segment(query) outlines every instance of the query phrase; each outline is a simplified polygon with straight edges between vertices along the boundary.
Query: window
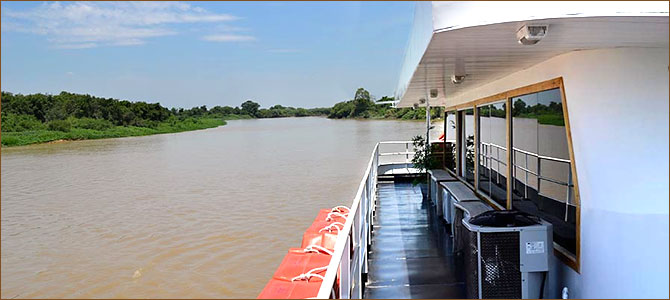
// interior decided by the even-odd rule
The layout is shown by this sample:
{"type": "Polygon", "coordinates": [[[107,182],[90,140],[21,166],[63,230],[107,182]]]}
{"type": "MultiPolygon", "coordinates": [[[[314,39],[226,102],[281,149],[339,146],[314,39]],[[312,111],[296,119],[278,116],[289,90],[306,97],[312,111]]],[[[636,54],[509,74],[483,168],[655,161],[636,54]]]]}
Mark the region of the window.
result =
{"type": "Polygon", "coordinates": [[[513,160],[513,208],[536,215],[553,224],[554,233],[553,238],[555,243],[574,256],[576,252],[576,210],[577,206],[574,195],[570,156],[564,119],[560,88],[548,90],[512,98],[513,130],[512,136],[514,149],[513,160]]]}
{"type": "Polygon", "coordinates": [[[504,99],[503,102],[482,105],[478,107],[479,137],[478,141],[479,149],[478,190],[483,194],[488,196],[502,207],[507,207],[507,136],[506,111],[504,99]]]}
{"type": "Polygon", "coordinates": [[[579,230],[580,201],[571,146],[568,119],[564,114],[563,78],[556,78],[454,106],[446,109],[461,109],[457,114],[459,148],[456,155],[459,159],[459,175],[472,185],[477,194],[503,208],[509,207],[535,215],[553,224],[553,239],[558,258],[579,272],[580,235],[579,230]]]}
{"type": "MultiPolygon", "coordinates": [[[[445,122],[445,142],[454,141],[456,140],[456,118],[455,111],[451,111],[446,113],[445,122]]],[[[456,166],[455,162],[456,154],[456,149],[453,145],[455,144],[448,144],[447,142],[445,150],[445,167],[455,173],[456,171],[456,166]]]]}
{"type": "Polygon", "coordinates": [[[462,176],[466,179],[467,182],[474,186],[474,157],[475,153],[474,144],[474,136],[475,132],[474,127],[474,109],[467,109],[462,111],[463,123],[463,137],[461,145],[461,162],[463,162],[463,172],[462,176]]]}

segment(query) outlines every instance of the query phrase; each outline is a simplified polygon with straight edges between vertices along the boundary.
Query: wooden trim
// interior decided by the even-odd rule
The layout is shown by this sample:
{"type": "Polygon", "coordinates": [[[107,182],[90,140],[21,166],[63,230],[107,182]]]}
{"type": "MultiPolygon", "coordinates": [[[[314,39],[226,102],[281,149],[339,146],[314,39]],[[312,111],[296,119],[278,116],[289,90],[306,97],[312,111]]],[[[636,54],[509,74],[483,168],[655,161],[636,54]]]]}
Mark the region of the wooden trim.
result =
{"type": "Polygon", "coordinates": [[[567,141],[571,164],[571,170],[573,182],[573,191],[575,200],[576,218],[576,237],[575,260],[573,260],[569,257],[565,257],[565,260],[561,259],[567,264],[571,266],[576,272],[580,272],[581,242],[581,226],[580,222],[581,218],[581,203],[578,180],[576,169],[576,162],[574,154],[569,117],[567,106],[567,100],[565,94],[565,89],[562,77],[558,77],[558,82],[561,93],[562,105],[567,141]],[[573,261],[574,266],[569,263],[573,261]]]}
{"type": "Polygon", "coordinates": [[[474,105],[473,110],[473,115],[474,137],[473,142],[474,152],[473,171],[474,181],[474,185],[475,189],[479,189],[479,150],[480,130],[478,107],[474,105]]]}
{"type": "Polygon", "coordinates": [[[513,150],[512,143],[512,138],[513,134],[512,129],[512,123],[513,119],[512,110],[512,97],[507,97],[505,106],[506,110],[506,149],[507,170],[506,183],[506,198],[507,196],[506,208],[511,211],[512,207],[512,200],[513,196],[512,193],[513,179],[514,181],[512,172],[514,167],[512,163],[513,150]]]}
{"type": "Polygon", "coordinates": [[[444,118],[443,125],[444,142],[443,148],[442,159],[442,163],[443,169],[447,169],[446,160],[446,145],[447,135],[446,137],[447,129],[447,121],[448,111],[444,110],[443,120],[444,118]]]}
{"type": "Polygon", "coordinates": [[[496,102],[514,97],[556,88],[562,87],[562,77],[558,77],[553,79],[529,85],[511,90],[500,93],[475,100],[464,103],[451,106],[446,108],[448,110],[460,110],[468,108],[474,106],[476,106],[493,102],[496,102]]]}
{"type": "Polygon", "coordinates": [[[456,165],[455,169],[457,174],[464,174],[462,173],[461,158],[462,152],[461,148],[462,140],[461,142],[462,137],[461,122],[462,117],[462,112],[458,111],[457,110],[455,115],[456,127],[456,146],[455,144],[456,150],[455,161],[456,165]]]}
{"type": "Polygon", "coordinates": [[[563,77],[556,78],[518,88],[446,108],[447,112],[456,110],[457,143],[456,147],[457,171],[456,178],[474,191],[477,196],[496,209],[500,209],[500,205],[485,195],[480,193],[476,186],[472,186],[461,174],[465,175],[461,165],[461,146],[465,133],[461,125],[464,120],[464,114],[461,110],[474,108],[475,122],[475,183],[478,184],[478,163],[479,157],[478,153],[479,127],[477,106],[500,101],[504,99],[506,103],[507,133],[507,160],[508,164],[507,185],[507,209],[512,209],[512,188],[514,167],[512,163],[512,134],[513,129],[512,98],[523,95],[539,92],[556,88],[560,88],[563,113],[568,147],[571,164],[571,168],[576,214],[576,242],[575,257],[554,247],[554,253],[560,260],[580,274],[581,259],[581,201],[573,146],[563,77]]]}
{"type": "Polygon", "coordinates": [[[579,255],[575,258],[554,247],[554,255],[562,262],[574,270],[578,273],[580,273],[580,262],[579,255]]]}

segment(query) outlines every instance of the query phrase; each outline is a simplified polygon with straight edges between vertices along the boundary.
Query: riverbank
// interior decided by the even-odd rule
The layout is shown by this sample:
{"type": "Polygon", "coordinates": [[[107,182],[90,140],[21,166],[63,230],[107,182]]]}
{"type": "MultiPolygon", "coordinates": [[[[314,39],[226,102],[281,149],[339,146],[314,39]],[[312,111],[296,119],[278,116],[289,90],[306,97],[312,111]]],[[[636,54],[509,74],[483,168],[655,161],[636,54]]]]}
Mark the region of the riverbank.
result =
{"type": "MultiPolygon", "coordinates": [[[[100,130],[81,128],[72,128],[67,131],[49,130],[36,130],[16,132],[2,132],[1,137],[1,141],[2,147],[22,146],[26,145],[59,141],[65,141],[95,139],[127,137],[134,136],[142,136],[158,134],[173,133],[196,130],[218,127],[226,124],[225,120],[221,118],[189,118],[182,120],[173,120],[161,123],[154,127],[122,126],[116,126],[106,129],[100,130]]],[[[242,119],[240,118],[230,118],[233,119],[242,119]]]]}

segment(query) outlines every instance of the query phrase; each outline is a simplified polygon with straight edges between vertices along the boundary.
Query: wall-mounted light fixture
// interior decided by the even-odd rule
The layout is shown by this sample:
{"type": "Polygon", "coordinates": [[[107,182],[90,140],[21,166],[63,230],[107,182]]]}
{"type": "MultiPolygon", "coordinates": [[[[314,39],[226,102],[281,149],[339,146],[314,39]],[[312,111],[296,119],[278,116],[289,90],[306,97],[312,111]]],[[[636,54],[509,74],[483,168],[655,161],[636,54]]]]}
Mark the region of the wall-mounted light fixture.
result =
{"type": "Polygon", "coordinates": [[[451,78],[451,82],[454,84],[458,84],[462,83],[465,79],[466,76],[464,75],[452,75],[451,78]]]}
{"type": "Polygon", "coordinates": [[[451,82],[454,84],[458,84],[462,83],[465,79],[466,75],[465,67],[465,63],[463,59],[461,58],[457,58],[454,63],[454,73],[451,77],[451,82]]]}
{"type": "Polygon", "coordinates": [[[438,89],[431,89],[430,92],[430,97],[432,98],[436,98],[438,95],[438,89]]]}
{"type": "Polygon", "coordinates": [[[536,44],[547,34],[548,30],[548,25],[525,25],[519,29],[516,34],[517,39],[520,44],[525,45],[532,45],[536,44]]]}

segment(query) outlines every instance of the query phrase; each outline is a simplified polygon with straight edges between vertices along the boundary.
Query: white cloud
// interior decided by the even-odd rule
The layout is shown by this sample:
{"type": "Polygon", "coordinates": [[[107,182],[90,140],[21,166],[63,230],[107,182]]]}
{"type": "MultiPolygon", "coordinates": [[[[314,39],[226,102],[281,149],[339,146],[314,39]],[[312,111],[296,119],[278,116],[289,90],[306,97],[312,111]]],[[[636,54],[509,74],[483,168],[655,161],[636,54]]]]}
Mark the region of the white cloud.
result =
{"type": "Polygon", "coordinates": [[[76,48],[88,48],[100,46],[124,46],[145,44],[146,39],[178,34],[173,25],[188,23],[217,23],[233,21],[240,18],[227,14],[212,13],[203,8],[194,6],[188,3],[178,2],[147,2],[77,2],[63,4],[59,2],[44,3],[32,9],[19,11],[4,8],[2,12],[3,30],[14,31],[43,35],[57,48],[71,49],[76,48]]]}
{"type": "Polygon", "coordinates": [[[253,36],[247,35],[225,34],[217,34],[215,35],[208,35],[203,37],[203,40],[215,42],[243,42],[254,41],[257,39],[253,36]]]}

